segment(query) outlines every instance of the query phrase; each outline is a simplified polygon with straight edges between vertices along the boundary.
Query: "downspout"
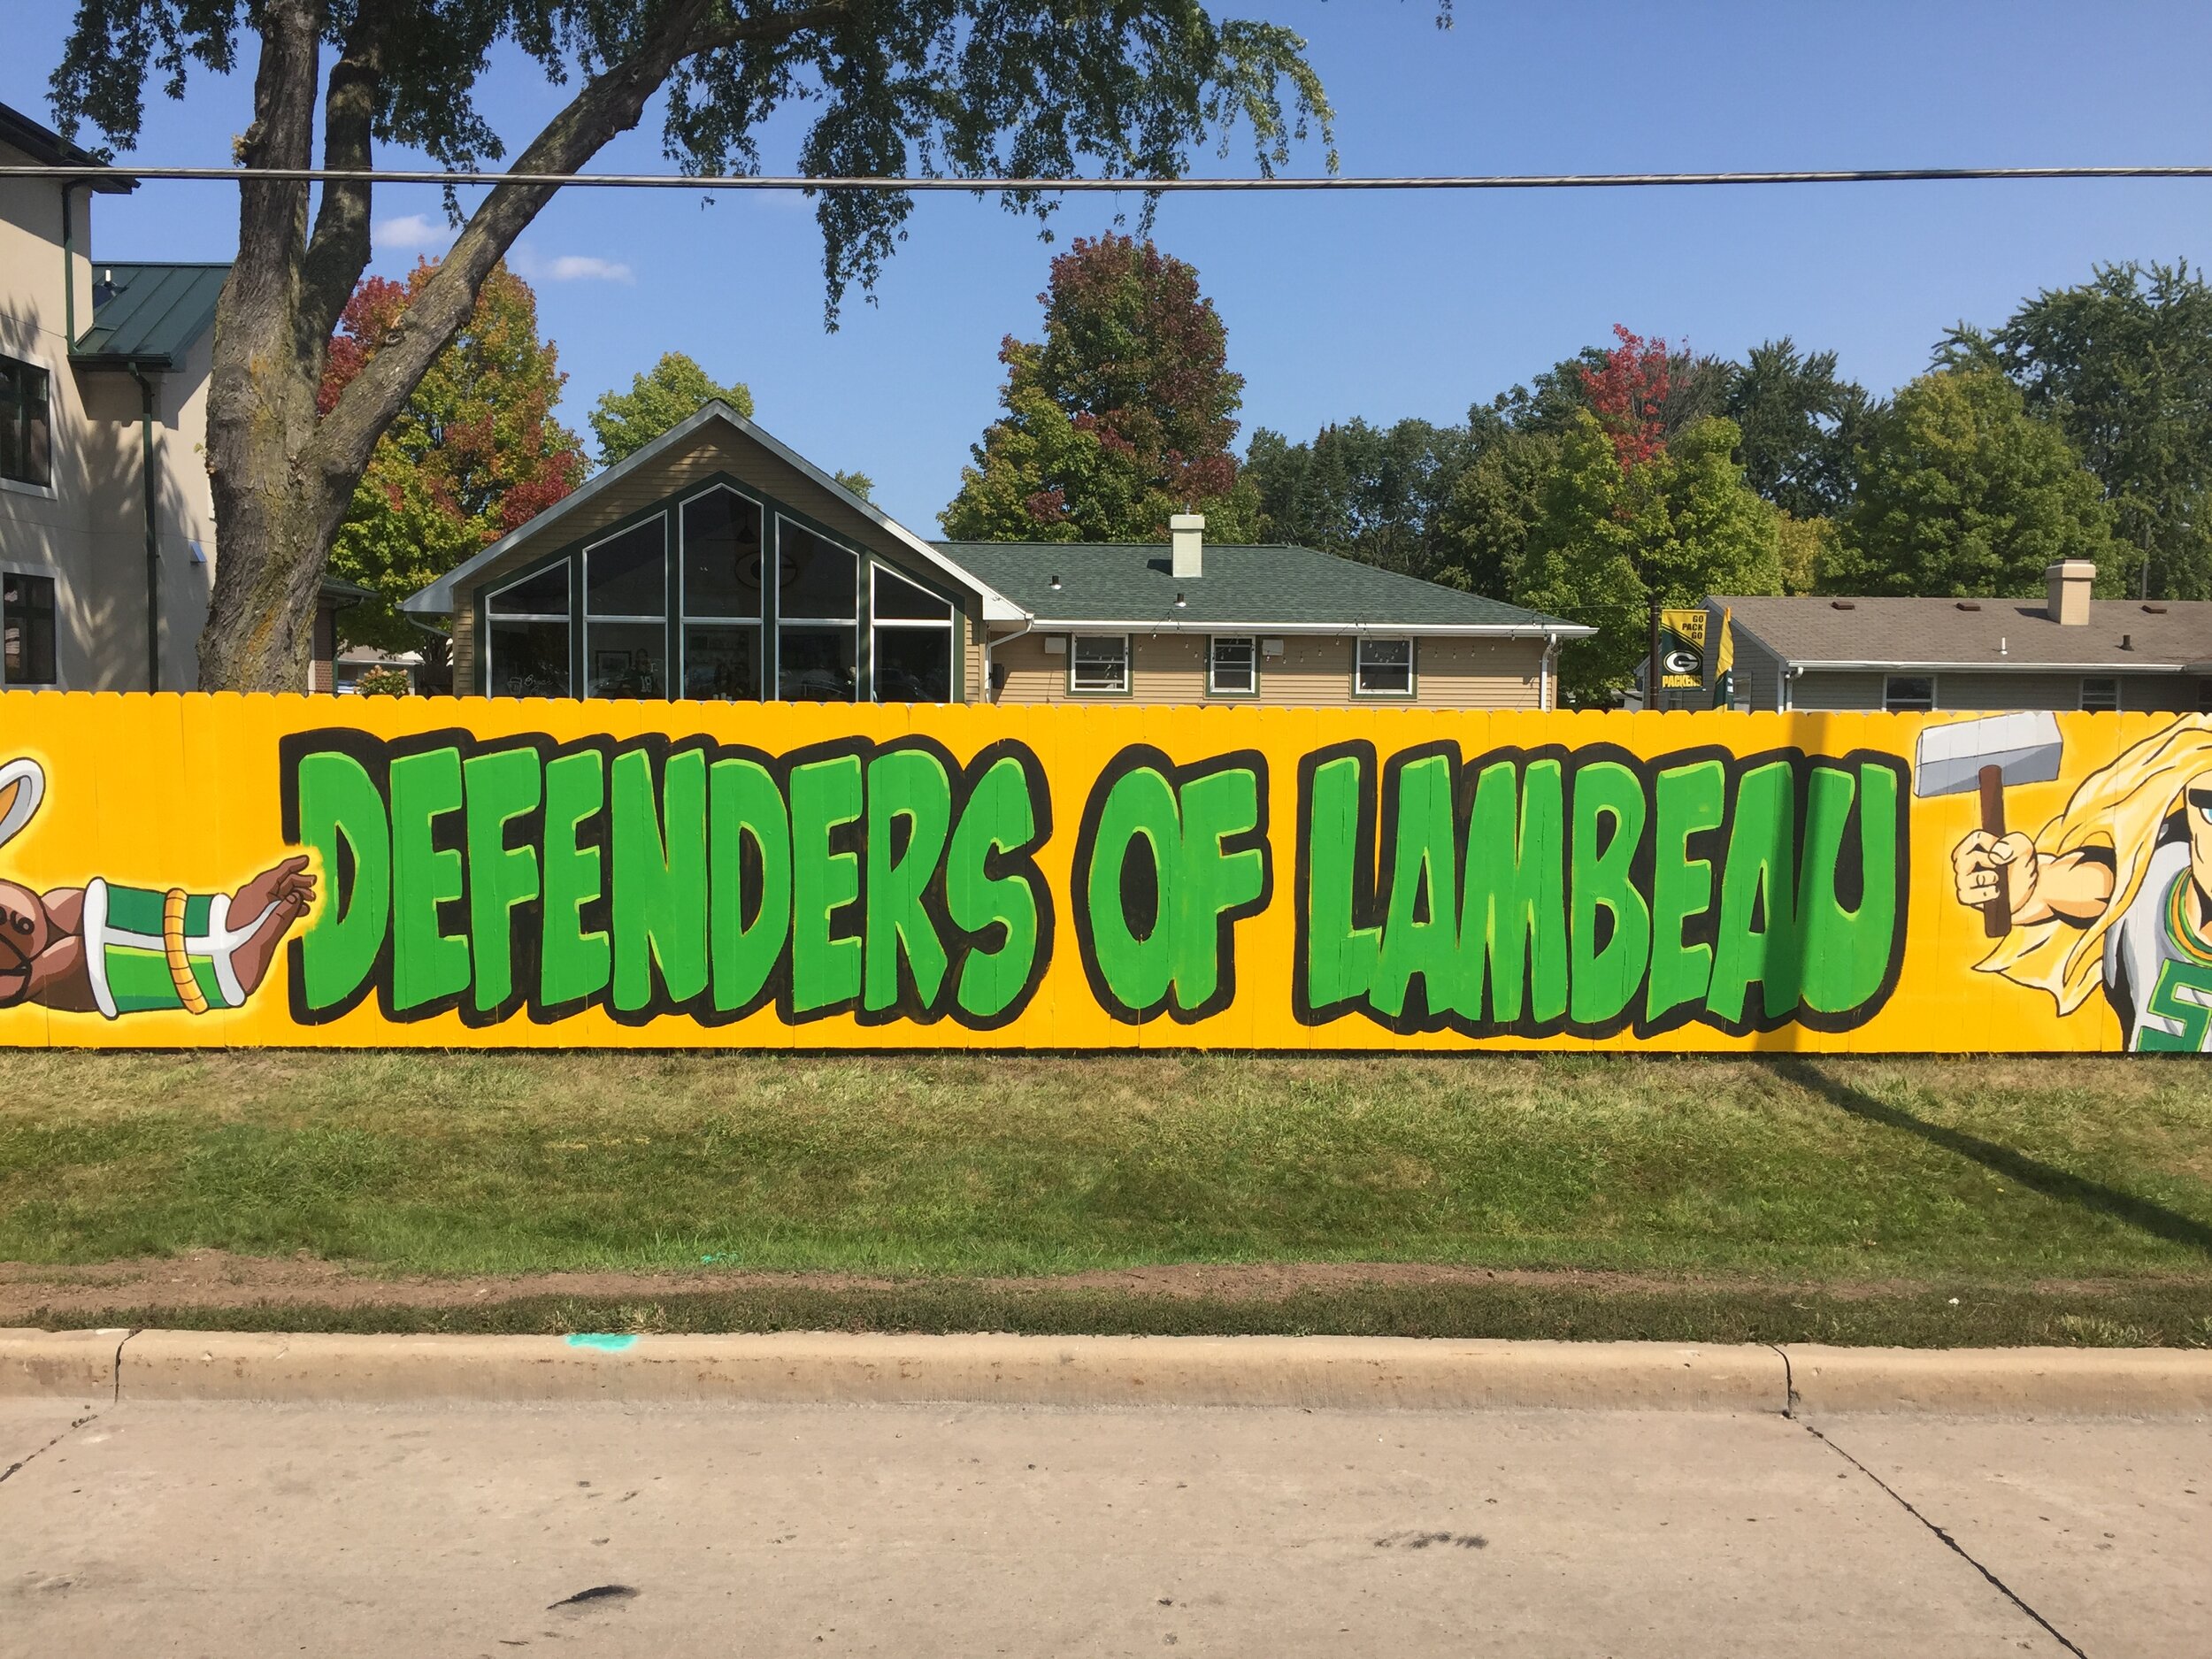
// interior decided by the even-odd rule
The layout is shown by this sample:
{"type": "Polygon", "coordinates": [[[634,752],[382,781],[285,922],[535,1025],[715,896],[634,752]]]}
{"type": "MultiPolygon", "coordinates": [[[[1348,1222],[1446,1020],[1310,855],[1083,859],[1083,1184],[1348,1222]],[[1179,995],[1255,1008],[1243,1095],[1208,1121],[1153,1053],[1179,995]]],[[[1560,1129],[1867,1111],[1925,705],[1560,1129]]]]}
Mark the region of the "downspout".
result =
{"type": "Polygon", "coordinates": [[[61,201],[63,220],[62,249],[65,259],[65,323],[69,349],[73,351],[79,340],[75,323],[74,294],[74,255],[73,217],[71,205],[72,192],[85,187],[84,180],[72,180],[62,182],[61,201]]]}
{"type": "Polygon", "coordinates": [[[1033,614],[1022,628],[995,642],[989,634],[987,620],[981,624],[981,639],[983,659],[983,687],[986,701],[995,704],[997,701],[997,689],[993,683],[994,648],[995,643],[1010,643],[1032,633],[1038,625],[1033,614]]]}
{"type": "Polygon", "coordinates": [[[1540,711],[1549,712],[1553,708],[1552,671],[1556,646],[1556,636],[1548,630],[1543,635],[1544,645],[1540,662],[1540,711]]]}
{"type": "Polygon", "coordinates": [[[158,691],[160,682],[160,572],[158,550],[157,491],[155,466],[154,426],[156,412],[155,385],[134,362],[127,369],[142,390],[142,467],[143,485],[144,545],[148,634],[147,640],[148,691],[158,691]]]}

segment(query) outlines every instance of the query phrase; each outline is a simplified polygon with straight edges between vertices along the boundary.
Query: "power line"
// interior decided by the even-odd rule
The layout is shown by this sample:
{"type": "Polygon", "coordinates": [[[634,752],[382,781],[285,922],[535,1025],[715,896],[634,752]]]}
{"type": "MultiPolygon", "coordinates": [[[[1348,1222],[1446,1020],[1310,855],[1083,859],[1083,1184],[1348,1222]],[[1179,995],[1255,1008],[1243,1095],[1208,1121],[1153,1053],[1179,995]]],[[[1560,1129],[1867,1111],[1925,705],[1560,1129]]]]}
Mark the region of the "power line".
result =
{"type": "Polygon", "coordinates": [[[700,175],[651,173],[533,173],[431,170],[113,166],[80,172],[50,166],[0,165],[0,178],[56,179],[106,177],[162,181],[220,182],[257,179],[273,181],[482,187],[504,185],[724,191],[1059,193],[1249,193],[1627,188],[1932,182],[2212,179],[2212,164],[2108,166],[1960,167],[1732,172],[1240,178],[1071,178],[700,175]]]}

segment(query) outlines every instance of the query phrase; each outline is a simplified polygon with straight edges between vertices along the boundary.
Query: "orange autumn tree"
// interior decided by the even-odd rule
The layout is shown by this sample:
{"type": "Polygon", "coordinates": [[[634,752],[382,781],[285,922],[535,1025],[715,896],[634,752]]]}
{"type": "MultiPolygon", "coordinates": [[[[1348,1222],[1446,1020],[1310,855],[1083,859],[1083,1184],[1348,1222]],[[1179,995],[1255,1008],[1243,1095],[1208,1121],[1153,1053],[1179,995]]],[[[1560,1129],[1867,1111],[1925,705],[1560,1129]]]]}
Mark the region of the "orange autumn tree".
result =
{"type": "MultiPolygon", "coordinates": [[[[585,476],[581,441],[550,413],[565,381],[554,345],[540,337],[534,293],[503,265],[487,278],[470,318],[424,375],[400,414],[379,440],[334,544],[329,572],[377,595],[339,614],[339,631],[346,641],[401,653],[427,647],[426,662],[442,663],[442,648],[396,611],[399,601],[572,492],[585,476]]],[[[319,401],[326,411],[373,356],[411,301],[434,275],[436,265],[426,259],[403,282],[371,276],[357,287],[330,344],[319,401]]]]}

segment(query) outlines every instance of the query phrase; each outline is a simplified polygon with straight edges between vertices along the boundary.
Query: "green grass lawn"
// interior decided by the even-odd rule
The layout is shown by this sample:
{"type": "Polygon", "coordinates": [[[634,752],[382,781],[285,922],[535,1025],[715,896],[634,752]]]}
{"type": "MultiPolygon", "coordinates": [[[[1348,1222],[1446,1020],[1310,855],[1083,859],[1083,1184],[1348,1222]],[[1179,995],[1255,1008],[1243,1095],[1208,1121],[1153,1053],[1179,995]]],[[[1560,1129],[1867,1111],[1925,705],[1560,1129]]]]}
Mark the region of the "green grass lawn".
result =
{"type": "Polygon", "coordinates": [[[8,1055],[0,1063],[0,1260],[74,1264],[209,1247],[265,1256],[303,1251],[381,1271],[447,1273],[699,1264],[972,1278],[1187,1261],[1396,1260],[1870,1285],[1962,1279],[2023,1292],[2046,1279],[2128,1279],[2212,1294],[2212,1089],[2200,1065],[2124,1059],[1717,1061],[1644,1058],[796,1057],[481,1054],[8,1055]]]}

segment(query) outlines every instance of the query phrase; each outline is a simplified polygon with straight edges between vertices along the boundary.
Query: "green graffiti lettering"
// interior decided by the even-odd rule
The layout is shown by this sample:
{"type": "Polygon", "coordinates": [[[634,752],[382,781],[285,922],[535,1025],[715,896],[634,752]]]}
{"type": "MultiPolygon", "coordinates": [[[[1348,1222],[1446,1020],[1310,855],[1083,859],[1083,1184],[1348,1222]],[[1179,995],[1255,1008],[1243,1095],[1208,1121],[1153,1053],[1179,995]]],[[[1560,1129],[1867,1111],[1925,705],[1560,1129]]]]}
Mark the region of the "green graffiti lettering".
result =
{"type": "Polygon", "coordinates": [[[669,755],[664,764],[660,802],[657,810],[650,756],[638,749],[618,755],[611,766],[611,810],[613,1002],[618,1011],[634,1012],[651,1005],[653,971],[657,965],[669,1000],[680,1004],[701,994],[707,983],[707,879],[706,757],[695,748],[669,755]]]}
{"type": "Polygon", "coordinates": [[[1369,1000],[1377,1011],[1394,1019],[1402,1012],[1411,979],[1422,978],[1426,1007],[1434,1010],[1453,1007],[1459,1000],[1457,863],[1453,763],[1444,755],[1430,755],[1405,764],[1395,772],[1395,831],[1388,904],[1378,966],[1369,1000]]]}
{"type": "Polygon", "coordinates": [[[942,761],[925,749],[902,749],[876,757],[867,767],[864,1007],[874,1011],[892,1007],[898,1001],[900,957],[908,961],[922,1005],[934,1004],[949,967],[948,955],[922,901],[946,847],[951,818],[951,785],[942,761]],[[895,849],[897,823],[909,826],[902,848],[895,849]]]}
{"type": "Polygon", "coordinates": [[[363,987],[381,956],[388,927],[391,881],[389,825],[384,800],[366,769],[349,755],[319,750],[304,757],[296,768],[300,841],[318,854],[326,896],[301,941],[301,972],[303,998],[311,1010],[333,1008],[349,1000],[363,987]],[[340,907],[341,841],[350,859],[350,880],[340,907]]]}
{"type": "Polygon", "coordinates": [[[1348,755],[1330,758],[1311,769],[1304,854],[1308,862],[1305,921],[1307,926],[1306,999],[1310,1008],[1322,1009],[1369,996],[1379,969],[1380,929],[1356,925],[1356,882],[1371,879],[1371,872],[1358,872],[1359,828],[1364,806],[1365,767],[1358,757],[1348,755]]]}
{"type": "Polygon", "coordinates": [[[1654,1023],[1681,1004],[1703,1002],[1710,981],[1712,953],[1709,944],[1685,942],[1685,924],[1710,909],[1714,885],[1711,862],[1689,856],[1687,845],[1690,836],[1716,828],[1724,821],[1725,767],[1716,759],[1662,770],[1655,781],[1656,810],[1652,905],[1652,946],[1644,1018],[1654,1023]]]}
{"type": "Polygon", "coordinates": [[[1793,769],[1786,760],[1755,767],[1739,779],[1725,861],[1707,1011],[1730,1025],[1742,1023],[1748,986],[1755,981],[1762,985],[1762,1009],[1767,1020],[1781,1020],[1795,1008],[1799,999],[1799,962],[1794,910],[1796,827],[1793,769]]]}
{"type": "Polygon", "coordinates": [[[468,988],[471,972],[468,935],[441,932],[439,906],[464,896],[464,860],[459,849],[435,847],[436,819],[458,812],[463,803],[459,750],[448,747],[393,760],[389,769],[393,834],[393,1000],[396,1010],[403,1010],[455,995],[468,988]]]}
{"type": "Polygon", "coordinates": [[[1523,1018],[1525,984],[1528,1015],[1539,1023],[1560,1018],[1567,1005],[1566,910],[1563,888],[1564,836],[1562,767],[1556,759],[1532,761],[1520,775],[1510,760],[1494,763],[1479,772],[1469,818],[1460,929],[1459,1015],[1471,1021],[1480,1018],[1486,979],[1491,1018],[1509,1025],[1523,1018]]]}
{"type": "Polygon", "coordinates": [[[542,934],[541,947],[541,1001],[547,1006],[561,1006],[601,994],[610,982],[611,956],[607,933],[583,927],[582,909],[602,897],[602,856],[597,845],[584,845],[580,832],[605,806],[604,757],[594,749],[556,757],[545,766],[542,934]]]}
{"type": "Polygon", "coordinates": [[[1617,1018],[1629,1005],[1644,978],[1651,940],[1651,910],[1632,880],[1632,866],[1647,821],[1647,809],[1642,782],[1629,766],[1601,760],[1582,766],[1574,773],[1572,838],[1571,847],[1570,1018],[1579,1025],[1598,1025],[1617,1018]],[[1598,913],[1602,910],[1609,918],[1609,936],[1601,942],[1598,913]]]}
{"type": "Polygon", "coordinates": [[[791,831],[783,797],[769,771],[753,760],[733,758],[715,762],[710,769],[710,924],[713,999],[717,1011],[726,1013],[750,1004],[764,991],[789,937],[792,889],[791,831]],[[757,872],[749,909],[745,876],[749,862],[757,872]]]}
{"type": "Polygon", "coordinates": [[[1006,1010],[1028,983],[1041,938],[1038,896],[1028,880],[1018,876],[990,877],[987,865],[992,855],[1026,845],[1035,834],[1037,819],[1025,771],[1019,761],[1009,756],[994,762],[977,782],[952,833],[946,863],[946,907],[952,924],[972,936],[1002,928],[1003,940],[995,949],[969,949],[962,963],[955,994],[961,1009],[973,1018],[992,1019],[1006,1010]]]}
{"type": "Polygon", "coordinates": [[[1804,858],[1801,870],[1797,910],[1801,936],[1803,1005],[1826,1015],[1853,1011],[1876,995],[1886,981],[1897,937],[1899,917],[1898,856],[1901,818],[1898,773],[1885,765],[1862,764],[1857,778],[1861,896],[1856,910],[1845,911],[1836,894],[1838,867],[1855,792],[1852,773],[1833,766],[1816,766],[1809,781],[1804,858]]]}
{"type": "Polygon", "coordinates": [[[1115,999],[1125,1009],[1151,1010],[1166,996],[1178,964],[1173,951],[1182,839],[1175,792],[1166,778],[1148,766],[1126,772],[1112,785],[1101,816],[1084,895],[1098,967],[1115,999]],[[1143,841],[1157,901],[1150,932],[1140,939],[1132,929],[1125,908],[1124,869],[1137,841],[1143,841]]]}
{"type": "Polygon", "coordinates": [[[862,990],[863,944],[859,937],[832,937],[835,914],[859,899],[860,861],[857,853],[833,851],[833,833],[862,818],[864,787],[863,765],[856,754],[794,767],[788,781],[793,845],[792,988],[794,1010],[801,1014],[856,1000],[862,990]]]}
{"type": "Polygon", "coordinates": [[[526,746],[473,756],[463,763],[473,972],[473,1006],[480,1013],[501,1008],[513,993],[512,941],[515,909],[538,899],[541,888],[538,853],[534,845],[509,846],[507,826],[537,810],[542,801],[542,766],[537,751],[526,746]]]}
{"type": "Polygon", "coordinates": [[[1259,788],[1256,774],[1249,768],[1232,767],[1191,779],[1182,786],[1179,801],[1181,826],[1172,934],[1174,995],[1178,1006],[1187,1011],[1203,1008],[1214,1000],[1222,979],[1223,916],[1258,900],[1265,887],[1265,855],[1256,847],[1225,853],[1222,844],[1225,839],[1249,834],[1260,822],[1259,788]]]}

